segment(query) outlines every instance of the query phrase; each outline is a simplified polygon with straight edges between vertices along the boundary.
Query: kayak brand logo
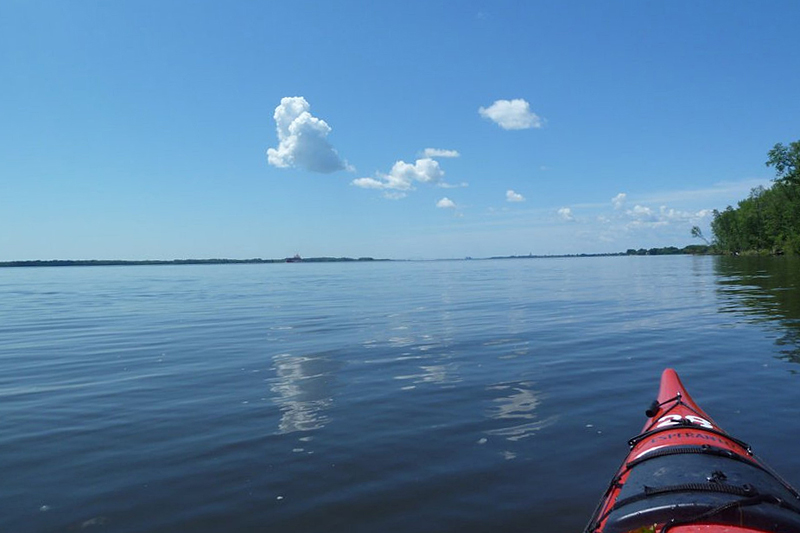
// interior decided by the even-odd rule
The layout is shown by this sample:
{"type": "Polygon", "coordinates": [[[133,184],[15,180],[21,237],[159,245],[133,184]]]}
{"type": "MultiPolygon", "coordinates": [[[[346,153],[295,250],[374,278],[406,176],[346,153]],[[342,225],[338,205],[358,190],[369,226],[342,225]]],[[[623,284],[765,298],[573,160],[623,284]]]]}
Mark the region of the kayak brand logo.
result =
{"type": "Polygon", "coordinates": [[[684,416],[676,414],[669,414],[659,418],[655,428],[656,429],[679,425],[681,426],[694,425],[709,429],[714,429],[714,426],[707,420],[701,417],[693,415],[688,415],[684,416]]]}

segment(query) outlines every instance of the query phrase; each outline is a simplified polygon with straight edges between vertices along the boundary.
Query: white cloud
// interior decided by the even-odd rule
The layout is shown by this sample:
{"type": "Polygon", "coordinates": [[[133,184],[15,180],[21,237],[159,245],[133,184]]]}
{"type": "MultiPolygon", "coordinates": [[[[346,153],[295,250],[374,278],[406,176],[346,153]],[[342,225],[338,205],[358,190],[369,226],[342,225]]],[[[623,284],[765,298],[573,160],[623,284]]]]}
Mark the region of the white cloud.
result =
{"type": "Polygon", "coordinates": [[[445,174],[440,168],[438,162],[430,158],[417,159],[414,165],[400,161],[396,162],[391,171],[391,176],[395,176],[404,181],[409,180],[415,180],[424,183],[435,183],[445,174]]]}
{"type": "Polygon", "coordinates": [[[667,208],[667,206],[660,206],[659,211],[659,217],[665,220],[674,221],[694,221],[711,216],[713,210],[707,209],[703,209],[696,212],[692,212],[682,211],[671,208],[667,208]]]}
{"type": "Polygon", "coordinates": [[[649,207],[636,204],[634,208],[626,211],[625,213],[631,220],[627,224],[629,228],[644,227],[656,228],[676,224],[696,224],[711,216],[713,210],[704,209],[694,212],[677,210],[664,205],[660,206],[657,211],[649,207]]]}
{"type": "Polygon", "coordinates": [[[516,192],[512,190],[507,190],[506,193],[506,200],[509,202],[521,202],[525,201],[525,199],[523,195],[516,192]]]}
{"type": "Polygon", "coordinates": [[[523,99],[516,99],[512,100],[496,100],[489,108],[480,107],[478,111],[480,115],[491,120],[496,123],[502,128],[508,130],[517,130],[535,128],[541,128],[544,123],[543,119],[531,111],[529,103],[523,99]]]}
{"type": "Polygon", "coordinates": [[[441,198],[436,204],[437,209],[438,208],[448,209],[456,208],[456,204],[453,201],[446,197],[441,198]]]}
{"type": "Polygon", "coordinates": [[[435,184],[441,184],[441,179],[445,174],[436,160],[429,158],[417,159],[413,165],[401,160],[395,163],[388,174],[379,173],[374,177],[367,177],[355,179],[351,183],[357,187],[373,189],[400,191],[407,191],[414,190],[414,183],[435,184]]]}
{"type": "Polygon", "coordinates": [[[385,191],[383,195],[385,198],[394,200],[398,200],[406,197],[408,193],[397,191],[385,191]]]}
{"type": "Polygon", "coordinates": [[[284,97],[274,113],[279,144],[277,148],[268,148],[267,153],[269,164],[280,168],[295,167],[314,172],[329,173],[350,168],[346,162],[340,158],[336,151],[326,139],[332,128],[324,121],[310,114],[310,104],[302,97],[284,97]]]}
{"type": "Polygon", "coordinates": [[[624,193],[619,193],[613,198],[611,200],[615,210],[619,210],[620,209],[624,206],[626,199],[627,195],[624,193]]]}
{"type": "Polygon", "coordinates": [[[636,204],[634,208],[626,212],[631,216],[638,219],[652,219],[654,216],[653,210],[648,207],[636,204]]]}
{"type": "Polygon", "coordinates": [[[567,207],[563,207],[559,209],[558,209],[557,213],[562,220],[569,221],[573,221],[574,219],[571,209],[567,207]]]}
{"type": "Polygon", "coordinates": [[[423,152],[423,158],[455,158],[460,157],[460,153],[456,150],[452,150],[431,148],[426,148],[423,152]]]}
{"type": "Polygon", "coordinates": [[[384,182],[378,180],[373,178],[367,177],[362,178],[358,178],[352,181],[352,184],[362,188],[377,189],[384,189],[385,187],[384,182]]]}
{"type": "Polygon", "coordinates": [[[437,183],[438,187],[447,189],[458,188],[465,188],[469,186],[470,185],[466,182],[462,182],[458,184],[452,184],[441,181],[437,183]]]}

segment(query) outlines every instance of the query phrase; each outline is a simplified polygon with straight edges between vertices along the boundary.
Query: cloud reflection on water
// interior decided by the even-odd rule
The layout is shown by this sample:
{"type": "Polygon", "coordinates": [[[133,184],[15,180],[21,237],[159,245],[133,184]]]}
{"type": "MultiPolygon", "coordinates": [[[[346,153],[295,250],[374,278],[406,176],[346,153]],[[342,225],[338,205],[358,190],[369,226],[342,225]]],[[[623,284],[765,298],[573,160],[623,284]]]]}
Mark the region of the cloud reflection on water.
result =
{"type": "Polygon", "coordinates": [[[273,365],[277,376],[270,389],[275,395],[274,400],[282,413],[278,429],[280,433],[304,432],[319,429],[325,426],[330,420],[326,412],[333,404],[333,395],[330,378],[336,369],[336,363],[324,357],[298,356],[286,353],[273,356],[273,365]]]}
{"type": "MultiPolygon", "coordinates": [[[[452,384],[461,381],[460,377],[457,373],[457,366],[453,363],[445,364],[423,365],[418,367],[419,372],[394,376],[394,380],[409,380],[415,384],[423,384],[427,383],[436,384],[452,384]]],[[[407,389],[411,387],[403,387],[407,389]]]]}
{"type": "Polygon", "coordinates": [[[490,419],[505,421],[528,421],[520,424],[513,424],[486,431],[490,435],[503,437],[510,441],[516,441],[528,438],[543,428],[555,422],[556,418],[552,417],[541,420],[536,420],[537,416],[535,412],[542,400],[532,388],[533,384],[529,382],[515,382],[513,383],[501,383],[487,387],[487,391],[496,392],[502,395],[493,400],[494,404],[486,413],[490,419]]]}

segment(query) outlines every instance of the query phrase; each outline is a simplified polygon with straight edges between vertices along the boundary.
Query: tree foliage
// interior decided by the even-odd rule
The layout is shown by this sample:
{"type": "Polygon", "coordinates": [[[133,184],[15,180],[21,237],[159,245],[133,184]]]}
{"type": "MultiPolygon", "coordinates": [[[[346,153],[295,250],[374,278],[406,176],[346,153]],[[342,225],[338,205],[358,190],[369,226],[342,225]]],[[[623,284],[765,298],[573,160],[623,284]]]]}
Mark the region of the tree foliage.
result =
{"type": "Polygon", "coordinates": [[[785,146],[778,144],[769,151],[767,165],[775,168],[777,177],[772,187],[768,188],[758,187],[752,190],[749,197],[739,202],[737,209],[729,206],[722,212],[714,210],[714,219],[711,225],[716,248],[725,253],[755,252],[800,254],[800,140],[785,146]]]}
{"type": "Polygon", "coordinates": [[[780,143],[776,144],[768,153],[769,158],[765,165],[775,167],[777,177],[776,182],[784,182],[789,184],[800,185],[800,141],[795,141],[786,146],[780,143]]]}
{"type": "Polygon", "coordinates": [[[710,245],[709,241],[706,238],[703,234],[701,229],[697,226],[693,226],[691,229],[691,234],[693,238],[699,238],[703,240],[706,244],[710,245]]]}

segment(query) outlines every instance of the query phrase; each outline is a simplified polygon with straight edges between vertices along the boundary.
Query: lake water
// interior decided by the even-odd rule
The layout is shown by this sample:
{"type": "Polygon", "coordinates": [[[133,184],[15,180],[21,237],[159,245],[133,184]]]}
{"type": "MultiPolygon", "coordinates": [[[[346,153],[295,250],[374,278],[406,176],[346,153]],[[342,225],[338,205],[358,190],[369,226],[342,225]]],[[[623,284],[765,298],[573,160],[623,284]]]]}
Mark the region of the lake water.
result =
{"type": "Polygon", "coordinates": [[[580,532],[627,449],[626,440],[640,430],[663,368],[675,367],[694,397],[720,425],[753,445],[757,453],[794,484],[800,484],[800,261],[787,258],[735,258],[670,256],[369,263],[37,268],[0,269],[0,531],[388,533],[435,532],[580,532]]]}

